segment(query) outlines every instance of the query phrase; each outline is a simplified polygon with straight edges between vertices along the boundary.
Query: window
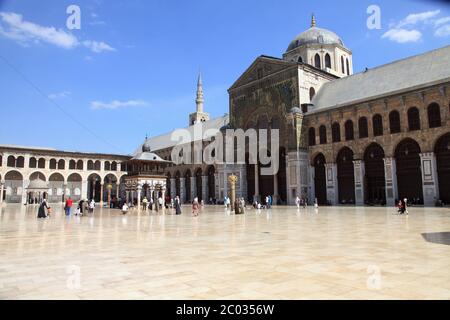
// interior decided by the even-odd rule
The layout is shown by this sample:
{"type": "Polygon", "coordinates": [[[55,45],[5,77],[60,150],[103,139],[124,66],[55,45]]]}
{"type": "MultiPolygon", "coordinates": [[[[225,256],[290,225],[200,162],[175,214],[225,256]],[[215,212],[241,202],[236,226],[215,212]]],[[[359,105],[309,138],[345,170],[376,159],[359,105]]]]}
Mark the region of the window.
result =
{"type": "Polygon", "coordinates": [[[29,168],[36,168],[37,166],[37,162],[36,158],[33,157],[29,159],[29,168]]]}
{"type": "Polygon", "coordinates": [[[321,126],[320,126],[319,130],[319,134],[320,144],[326,144],[327,142],[327,131],[325,126],[323,125],[321,126]]]}
{"type": "Polygon", "coordinates": [[[101,165],[100,161],[96,161],[94,165],[94,169],[98,171],[100,170],[101,165]]]}
{"type": "Polygon", "coordinates": [[[117,164],[114,160],[111,164],[111,171],[117,171],[117,164]]]}
{"type": "Polygon", "coordinates": [[[407,113],[408,117],[408,122],[409,130],[411,131],[420,130],[421,126],[420,123],[420,119],[419,110],[415,107],[411,107],[408,111],[407,113]]]}
{"type": "Polygon", "coordinates": [[[56,159],[52,159],[50,160],[50,164],[49,168],[52,169],[56,169],[57,165],[56,159]]]}
{"type": "Polygon", "coordinates": [[[344,58],[342,55],[341,57],[341,69],[343,74],[345,74],[344,58]]]}
{"type": "Polygon", "coordinates": [[[340,127],[339,123],[334,122],[332,126],[332,141],[335,142],[340,142],[341,140],[340,131],[340,127]]]}
{"type": "Polygon", "coordinates": [[[10,167],[15,167],[16,165],[16,160],[14,156],[9,156],[7,159],[7,166],[10,167]]]}
{"type": "Polygon", "coordinates": [[[77,170],[83,170],[83,161],[82,160],[78,160],[77,163],[77,170]]]}
{"type": "Polygon", "coordinates": [[[92,160],[89,160],[87,166],[87,170],[94,170],[94,164],[92,160]]]}
{"type": "Polygon", "coordinates": [[[24,157],[20,156],[17,159],[16,163],[16,167],[19,168],[24,168],[24,157]]]}
{"type": "Polygon", "coordinates": [[[351,120],[347,120],[345,124],[345,136],[347,141],[354,140],[354,131],[353,122],[351,120]]]}
{"type": "Polygon", "coordinates": [[[309,146],[314,146],[316,143],[315,128],[313,127],[312,126],[309,130],[308,134],[309,142],[309,146]]]}
{"type": "Polygon", "coordinates": [[[390,130],[391,134],[399,133],[401,132],[400,115],[398,111],[391,111],[389,115],[390,130]]]}
{"type": "Polygon", "coordinates": [[[321,67],[321,60],[319,54],[316,54],[314,59],[315,63],[315,67],[320,69],[321,67]]]}
{"type": "Polygon", "coordinates": [[[327,53],[325,56],[325,66],[326,68],[330,68],[331,70],[331,58],[329,54],[327,53]]]}
{"type": "Polygon", "coordinates": [[[298,62],[303,63],[303,60],[301,56],[298,57],[298,62]]]}
{"type": "Polygon", "coordinates": [[[43,169],[45,169],[45,164],[46,162],[44,158],[40,158],[38,162],[38,168],[43,169]]]}
{"type": "Polygon", "coordinates": [[[359,138],[367,138],[368,136],[368,122],[366,117],[361,117],[359,120],[358,126],[359,128],[359,138]]]}
{"type": "Polygon", "coordinates": [[[109,161],[106,161],[104,165],[105,172],[106,171],[110,171],[111,168],[110,163],[109,161]]]}
{"type": "Polygon", "coordinates": [[[310,99],[311,102],[312,100],[315,95],[315,90],[312,86],[309,91],[310,99]]]}
{"type": "Polygon", "coordinates": [[[75,170],[76,168],[76,164],[75,160],[70,160],[69,163],[69,169],[71,170],[75,170]]]}
{"type": "Polygon", "coordinates": [[[383,129],[382,116],[378,114],[377,114],[373,116],[373,132],[374,136],[379,136],[383,135],[383,129]]]}
{"type": "Polygon", "coordinates": [[[428,114],[429,128],[436,128],[441,126],[440,106],[436,103],[433,103],[428,106],[428,114]]]}
{"type": "Polygon", "coordinates": [[[350,71],[349,60],[347,57],[346,61],[347,75],[350,75],[350,71]]]}

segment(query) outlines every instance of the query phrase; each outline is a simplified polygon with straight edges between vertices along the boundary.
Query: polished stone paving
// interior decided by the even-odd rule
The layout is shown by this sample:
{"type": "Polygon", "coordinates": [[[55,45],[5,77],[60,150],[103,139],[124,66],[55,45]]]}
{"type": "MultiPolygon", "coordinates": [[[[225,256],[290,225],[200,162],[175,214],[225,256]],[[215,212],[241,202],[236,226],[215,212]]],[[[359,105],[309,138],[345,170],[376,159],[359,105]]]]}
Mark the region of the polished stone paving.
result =
{"type": "Polygon", "coordinates": [[[438,234],[450,231],[450,208],[411,208],[409,216],[397,216],[392,208],[332,207],[318,210],[281,207],[265,211],[249,210],[245,215],[237,216],[226,213],[222,207],[206,207],[197,219],[192,217],[188,207],[183,207],[183,215],[176,216],[167,211],[165,215],[134,211],[125,216],[116,210],[98,208],[92,216],[64,218],[61,207],[54,207],[55,213],[50,219],[36,220],[37,208],[5,204],[0,210],[0,299],[450,299],[450,246],[436,241],[427,241],[423,234],[438,234]]]}

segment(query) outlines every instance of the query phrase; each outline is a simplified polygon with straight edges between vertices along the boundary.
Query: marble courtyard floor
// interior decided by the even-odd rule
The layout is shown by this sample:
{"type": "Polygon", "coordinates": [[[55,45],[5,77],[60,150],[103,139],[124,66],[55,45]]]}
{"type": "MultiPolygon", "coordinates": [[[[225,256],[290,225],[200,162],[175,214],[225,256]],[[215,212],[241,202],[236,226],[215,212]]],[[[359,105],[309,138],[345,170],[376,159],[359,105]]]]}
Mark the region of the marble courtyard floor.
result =
{"type": "Polygon", "coordinates": [[[438,234],[450,231],[450,208],[411,208],[409,217],[396,215],[392,208],[356,207],[322,207],[317,214],[314,209],[300,210],[290,207],[280,207],[265,211],[248,210],[244,216],[229,215],[220,207],[206,207],[198,218],[192,218],[188,207],[183,207],[183,215],[146,213],[134,211],[124,217],[118,210],[97,209],[93,216],[64,218],[61,207],[55,207],[55,213],[50,219],[36,220],[37,208],[17,205],[4,205],[0,210],[0,299],[450,299],[450,245],[438,242],[449,241],[449,234],[438,234]]]}

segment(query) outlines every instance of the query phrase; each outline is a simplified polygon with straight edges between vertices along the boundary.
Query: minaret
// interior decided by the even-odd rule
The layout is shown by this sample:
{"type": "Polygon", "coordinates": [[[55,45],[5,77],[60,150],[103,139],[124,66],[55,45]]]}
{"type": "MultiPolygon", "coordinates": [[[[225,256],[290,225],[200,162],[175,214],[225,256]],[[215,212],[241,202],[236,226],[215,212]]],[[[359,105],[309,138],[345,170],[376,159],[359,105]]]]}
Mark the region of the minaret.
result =
{"type": "Polygon", "coordinates": [[[204,104],[203,87],[202,78],[200,72],[199,74],[197,84],[196,101],[195,99],[196,105],[196,112],[190,114],[189,117],[189,125],[193,125],[198,122],[204,122],[209,120],[209,114],[204,112],[203,108],[204,104]]]}

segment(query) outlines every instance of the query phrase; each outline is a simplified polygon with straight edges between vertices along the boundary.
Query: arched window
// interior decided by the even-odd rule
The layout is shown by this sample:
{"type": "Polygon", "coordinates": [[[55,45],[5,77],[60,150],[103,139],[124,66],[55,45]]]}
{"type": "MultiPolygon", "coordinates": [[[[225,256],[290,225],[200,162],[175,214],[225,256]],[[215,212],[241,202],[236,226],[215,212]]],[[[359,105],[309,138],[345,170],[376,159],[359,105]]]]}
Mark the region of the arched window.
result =
{"type": "Polygon", "coordinates": [[[408,117],[408,122],[409,130],[411,131],[420,130],[421,127],[420,122],[420,116],[419,111],[416,107],[411,107],[408,111],[407,113],[408,117]]]}
{"type": "Polygon", "coordinates": [[[315,128],[313,127],[311,127],[308,132],[309,146],[314,146],[316,143],[315,128]]]}
{"type": "Polygon", "coordinates": [[[315,90],[312,86],[309,91],[310,99],[311,102],[312,100],[315,95],[315,90]]]}
{"type": "Polygon", "coordinates": [[[101,165],[100,161],[96,161],[94,165],[94,169],[98,171],[100,170],[101,165]]]}
{"type": "Polygon", "coordinates": [[[117,171],[117,162],[113,161],[111,164],[111,171],[117,171]]]}
{"type": "Polygon", "coordinates": [[[50,162],[49,168],[52,169],[56,169],[57,165],[57,163],[56,159],[51,159],[50,162]]]}
{"type": "Polygon", "coordinates": [[[64,170],[65,168],[65,161],[62,159],[61,158],[58,162],[58,169],[60,170],[64,170]]]}
{"type": "Polygon", "coordinates": [[[83,162],[82,160],[78,160],[77,163],[77,170],[83,170],[84,164],[83,166],[83,162]]]}
{"type": "Polygon", "coordinates": [[[429,105],[427,110],[428,112],[429,129],[430,128],[436,128],[441,126],[441,122],[440,107],[437,103],[433,103],[429,105]]]}
{"type": "Polygon", "coordinates": [[[368,136],[368,122],[366,117],[361,117],[359,120],[358,124],[359,130],[359,138],[367,138],[368,136]]]}
{"type": "Polygon", "coordinates": [[[326,144],[327,142],[327,131],[325,125],[321,125],[323,126],[320,126],[319,130],[319,134],[320,144],[326,144]]]}
{"type": "Polygon", "coordinates": [[[16,161],[16,167],[19,168],[24,168],[24,161],[25,163],[24,157],[20,156],[19,156],[16,161]]]}
{"type": "Polygon", "coordinates": [[[332,142],[340,142],[341,140],[340,130],[340,126],[339,123],[335,122],[332,126],[332,142]]]}
{"type": "Polygon", "coordinates": [[[383,135],[383,129],[382,116],[378,114],[377,114],[373,116],[373,132],[374,136],[379,136],[383,135]]]}
{"type": "Polygon", "coordinates": [[[38,168],[43,169],[45,169],[45,166],[46,162],[44,158],[40,158],[38,161],[38,168]]]}
{"type": "Polygon", "coordinates": [[[16,160],[14,156],[9,156],[7,159],[7,166],[10,167],[15,167],[16,165],[16,160]]]}
{"type": "Polygon", "coordinates": [[[347,75],[350,75],[350,71],[349,60],[347,57],[346,61],[347,75]]]}
{"type": "Polygon", "coordinates": [[[104,170],[106,171],[110,171],[111,168],[109,160],[108,162],[107,160],[104,164],[104,170]]]}
{"type": "Polygon", "coordinates": [[[69,169],[71,170],[75,170],[76,168],[76,164],[75,160],[70,160],[69,163],[69,169]]]}
{"type": "Polygon", "coordinates": [[[36,168],[37,166],[37,162],[36,158],[33,157],[29,159],[29,168],[36,168]]]}
{"type": "Polygon", "coordinates": [[[345,71],[344,58],[345,57],[341,56],[341,69],[343,74],[345,74],[345,71]]]}
{"type": "Polygon", "coordinates": [[[298,62],[303,63],[303,60],[301,56],[298,57],[298,62]]]}
{"type": "Polygon", "coordinates": [[[399,133],[401,132],[400,115],[398,111],[394,110],[395,111],[390,112],[389,116],[390,130],[391,134],[399,133]]]}
{"type": "Polygon", "coordinates": [[[347,141],[352,140],[354,140],[354,129],[353,122],[351,120],[347,120],[345,124],[345,136],[347,141]]]}
{"type": "Polygon", "coordinates": [[[87,166],[87,170],[94,170],[94,164],[92,160],[89,160],[87,166]]]}
{"type": "Polygon", "coordinates": [[[329,54],[327,53],[326,52],[325,59],[325,66],[326,68],[330,68],[331,70],[331,58],[329,54]]]}
{"type": "Polygon", "coordinates": [[[315,67],[320,69],[321,67],[321,62],[320,55],[318,54],[316,54],[314,58],[315,63],[315,67]]]}

